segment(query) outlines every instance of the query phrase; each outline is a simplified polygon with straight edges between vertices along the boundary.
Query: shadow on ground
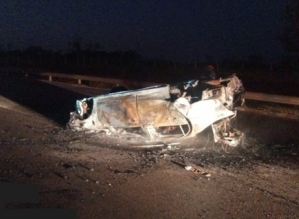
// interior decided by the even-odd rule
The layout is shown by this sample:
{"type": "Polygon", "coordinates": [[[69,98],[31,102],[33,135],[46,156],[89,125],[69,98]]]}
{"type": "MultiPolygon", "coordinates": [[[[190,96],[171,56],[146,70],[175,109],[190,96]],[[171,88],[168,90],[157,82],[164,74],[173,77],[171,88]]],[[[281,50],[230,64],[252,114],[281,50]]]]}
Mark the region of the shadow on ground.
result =
{"type": "Polygon", "coordinates": [[[75,109],[75,100],[85,98],[82,94],[77,93],[64,89],[54,86],[32,79],[28,78],[24,76],[17,76],[19,75],[1,73],[0,76],[1,83],[0,90],[0,95],[1,95],[15,102],[31,109],[39,113],[63,126],[65,126],[69,118],[69,113],[75,109]]]}
{"type": "Polygon", "coordinates": [[[190,160],[200,166],[215,166],[223,168],[242,168],[255,163],[255,162],[267,164],[273,164],[285,166],[291,166],[299,163],[299,134],[297,130],[299,126],[299,121],[287,119],[271,117],[260,115],[251,114],[239,111],[237,128],[245,133],[246,137],[243,147],[229,148],[226,152],[219,145],[215,147],[209,147],[204,150],[200,150],[199,152],[189,152],[185,153],[185,156],[189,157],[190,160]]]}
{"type": "Polygon", "coordinates": [[[275,117],[253,114],[254,113],[238,112],[238,129],[242,130],[245,134],[257,139],[264,144],[287,143],[299,143],[299,132],[297,131],[299,126],[299,121],[297,120],[287,119],[275,117]]]}

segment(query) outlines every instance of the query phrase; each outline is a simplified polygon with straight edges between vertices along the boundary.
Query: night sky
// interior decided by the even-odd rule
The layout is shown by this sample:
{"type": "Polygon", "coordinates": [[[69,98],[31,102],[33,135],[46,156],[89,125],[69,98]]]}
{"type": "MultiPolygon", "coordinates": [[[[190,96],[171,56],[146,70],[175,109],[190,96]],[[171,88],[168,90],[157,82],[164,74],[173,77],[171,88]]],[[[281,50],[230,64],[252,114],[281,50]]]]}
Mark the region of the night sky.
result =
{"type": "Polygon", "coordinates": [[[144,57],[151,58],[161,58],[182,61],[205,59],[208,54],[218,59],[234,56],[246,58],[250,55],[260,55],[272,60],[283,52],[282,44],[275,39],[282,24],[282,12],[287,0],[84,0],[18,0],[1,0],[0,5],[0,44],[2,48],[24,48],[30,45],[38,45],[47,49],[62,50],[69,48],[66,42],[79,39],[84,43],[99,43],[105,51],[125,50],[134,49],[144,57]]]}

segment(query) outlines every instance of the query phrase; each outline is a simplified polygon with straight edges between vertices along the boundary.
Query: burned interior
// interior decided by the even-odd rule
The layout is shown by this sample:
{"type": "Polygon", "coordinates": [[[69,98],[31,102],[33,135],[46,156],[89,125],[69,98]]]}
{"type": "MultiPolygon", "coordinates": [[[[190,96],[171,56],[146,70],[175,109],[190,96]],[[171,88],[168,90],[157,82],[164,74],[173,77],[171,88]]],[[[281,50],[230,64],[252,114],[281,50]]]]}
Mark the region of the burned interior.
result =
{"type": "Polygon", "coordinates": [[[170,142],[176,140],[194,137],[203,131],[208,127],[212,127],[214,139],[214,142],[230,146],[235,146],[239,145],[243,138],[243,133],[235,128],[235,122],[237,114],[236,107],[241,106],[244,102],[244,88],[241,81],[236,75],[221,79],[208,81],[192,80],[187,82],[172,84],[166,84],[134,90],[124,91],[91,97],[76,101],[76,111],[70,113],[70,119],[67,125],[70,129],[79,131],[90,130],[97,132],[103,132],[107,134],[120,133],[124,135],[129,133],[141,136],[149,142],[161,141],[170,142]]]}

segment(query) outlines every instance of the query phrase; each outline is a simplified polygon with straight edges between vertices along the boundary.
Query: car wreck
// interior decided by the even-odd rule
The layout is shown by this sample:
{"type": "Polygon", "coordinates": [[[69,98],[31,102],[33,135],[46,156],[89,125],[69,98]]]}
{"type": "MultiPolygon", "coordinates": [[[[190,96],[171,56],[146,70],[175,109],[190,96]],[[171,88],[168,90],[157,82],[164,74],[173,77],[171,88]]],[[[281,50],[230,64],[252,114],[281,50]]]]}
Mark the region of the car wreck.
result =
{"type": "Polygon", "coordinates": [[[165,84],[134,90],[123,91],[105,94],[76,101],[76,110],[70,113],[70,119],[67,125],[71,130],[82,131],[91,130],[91,131],[104,133],[108,136],[116,133],[125,135],[129,133],[140,136],[147,142],[173,142],[182,139],[192,138],[209,127],[213,128],[212,129],[214,143],[235,147],[242,142],[244,135],[242,132],[236,129],[235,124],[237,113],[236,107],[240,106],[244,104],[244,95],[245,91],[241,81],[236,75],[232,75],[221,79],[208,81],[192,80],[185,82],[173,84],[165,84]]]}

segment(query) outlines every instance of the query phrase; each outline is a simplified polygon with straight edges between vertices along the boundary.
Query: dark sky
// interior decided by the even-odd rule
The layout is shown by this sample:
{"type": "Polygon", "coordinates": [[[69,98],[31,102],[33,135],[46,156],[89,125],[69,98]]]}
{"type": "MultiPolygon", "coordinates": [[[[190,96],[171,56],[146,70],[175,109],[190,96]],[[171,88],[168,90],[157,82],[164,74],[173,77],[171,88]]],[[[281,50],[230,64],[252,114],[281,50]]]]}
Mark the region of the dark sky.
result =
{"type": "Polygon", "coordinates": [[[124,50],[132,49],[138,51],[142,56],[151,58],[155,57],[183,61],[195,59],[204,59],[208,54],[219,59],[230,56],[235,56],[246,58],[251,54],[255,54],[270,58],[278,56],[282,51],[282,44],[274,39],[282,25],[281,15],[287,0],[64,0],[0,0],[0,43],[4,49],[10,43],[16,48],[22,48],[32,45],[39,45],[49,49],[66,49],[68,40],[81,39],[83,43],[100,43],[105,51],[124,50]]]}

